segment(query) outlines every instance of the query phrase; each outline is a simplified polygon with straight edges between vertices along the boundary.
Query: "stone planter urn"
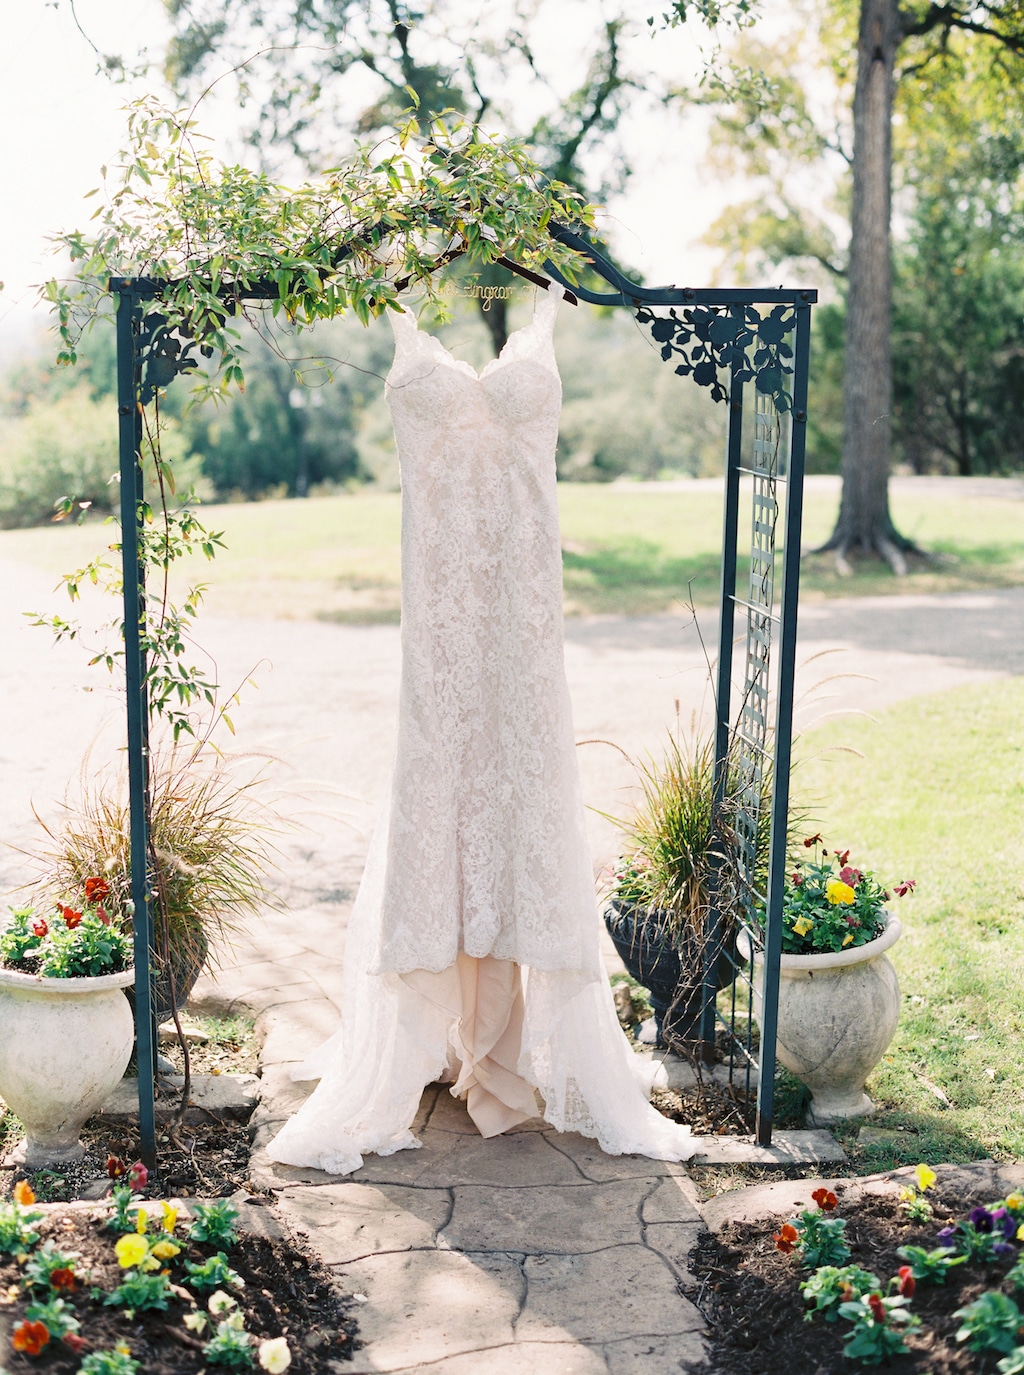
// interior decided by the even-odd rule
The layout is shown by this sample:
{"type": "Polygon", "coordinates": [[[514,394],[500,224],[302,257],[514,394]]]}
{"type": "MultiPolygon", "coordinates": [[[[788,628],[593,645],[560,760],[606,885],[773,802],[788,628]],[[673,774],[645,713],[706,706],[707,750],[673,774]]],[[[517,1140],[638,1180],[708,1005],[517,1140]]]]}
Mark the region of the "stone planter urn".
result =
{"type": "MultiPolygon", "coordinates": [[[[861,946],[833,953],[781,956],[777,1052],[778,1060],[811,1090],[812,1098],[807,1115],[808,1125],[819,1126],[868,1114],[875,1106],[865,1091],[866,1079],[885,1053],[895,1033],[900,1009],[900,993],[896,972],[885,954],[901,936],[901,922],[890,914],[881,936],[861,946]]],[[[761,1024],[763,952],[754,949],[754,1016],[761,1024]]],[[[742,957],[751,958],[751,942],[748,933],[742,929],[736,942],[742,957]]]]}
{"type": "MultiPolygon", "coordinates": [[[[703,998],[700,944],[692,933],[685,929],[672,935],[667,914],[659,909],[648,909],[617,899],[611,899],[604,913],[605,924],[616,950],[631,976],[648,991],[654,1014],[657,1037],[655,1045],[662,1048],[676,1041],[693,1044],[699,1041],[703,998]]],[[[730,932],[724,935],[716,955],[716,982],[719,989],[727,986],[734,974],[732,956],[735,946],[730,932]]]]}
{"type": "Polygon", "coordinates": [[[84,1122],[100,1108],[121,1079],[131,1056],[134,1028],[130,1006],[122,990],[134,982],[134,969],[95,977],[47,978],[9,970],[0,970],[0,1097],[24,1125],[26,1138],[12,1159],[35,1170],[82,1157],[85,1151],[78,1137],[84,1122]]]}

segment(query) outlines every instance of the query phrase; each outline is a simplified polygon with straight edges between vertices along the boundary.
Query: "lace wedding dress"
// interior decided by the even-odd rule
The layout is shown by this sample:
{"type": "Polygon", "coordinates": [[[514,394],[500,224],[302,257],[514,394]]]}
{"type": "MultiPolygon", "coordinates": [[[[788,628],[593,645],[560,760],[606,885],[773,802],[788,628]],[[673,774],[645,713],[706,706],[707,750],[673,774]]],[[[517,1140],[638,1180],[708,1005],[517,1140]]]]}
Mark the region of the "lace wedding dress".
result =
{"type": "Polygon", "coordinates": [[[485,1136],[540,1115],[555,1128],[595,1137],[604,1151],[685,1160],[694,1150],[688,1133],[649,1106],[644,1069],[619,1027],[600,953],[599,926],[563,658],[561,558],[554,457],[562,395],[551,338],[561,290],[555,287],[537,305],[535,316],[479,374],[418,328],[411,313],[391,314],[397,349],[387,385],[402,473],[403,663],[396,761],[347,933],[341,1030],[293,1072],[293,1079],[320,1079],[317,1089],[267,1148],[272,1160],[345,1174],[358,1168],[366,1151],[384,1155],[419,1144],[410,1130],[425,1085],[445,1077],[485,1136]]]}

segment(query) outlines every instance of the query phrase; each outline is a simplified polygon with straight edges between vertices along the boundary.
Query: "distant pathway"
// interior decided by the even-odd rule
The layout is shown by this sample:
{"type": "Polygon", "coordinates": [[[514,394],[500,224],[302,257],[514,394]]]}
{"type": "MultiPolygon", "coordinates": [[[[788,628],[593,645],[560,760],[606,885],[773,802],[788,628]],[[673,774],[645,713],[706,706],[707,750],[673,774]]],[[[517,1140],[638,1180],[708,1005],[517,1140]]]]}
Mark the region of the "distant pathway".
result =
{"type": "MultiPolygon", "coordinates": [[[[209,619],[203,626],[203,641],[216,655],[221,682],[232,684],[254,669],[260,689],[244,691],[236,748],[273,755],[281,807],[300,827],[282,838],[281,912],[272,912],[232,950],[216,980],[204,977],[196,994],[209,1010],[247,1007],[258,1015],[265,1040],[253,1180],[279,1191],[281,1211],[364,1301],[359,1312],[365,1346],[341,1371],[426,1375],[679,1375],[701,1361],[701,1315],[678,1291],[699,1219],[684,1169],[637,1158],[608,1158],[582,1138],[559,1135],[536,1123],[487,1143],[474,1134],[463,1107],[435,1087],[425,1093],[420,1115],[422,1149],[372,1161],[346,1180],[270,1165],[261,1146],[303,1098],[288,1069],[337,1025],[342,937],[393,745],[400,657],[397,627],[342,627],[315,623],[209,619]]],[[[799,719],[805,728],[830,712],[880,709],[902,698],[1024,671],[1024,588],[989,593],[814,603],[802,609],[799,719]]],[[[49,818],[91,743],[93,769],[113,757],[121,736],[121,707],[75,646],[55,649],[18,614],[47,604],[47,581],[29,569],[0,566],[1,673],[6,728],[0,742],[0,821],[8,846],[29,846],[37,835],[30,803],[49,818]]],[[[566,657],[579,740],[580,754],[587,803],[615,813],[627,800],[631,769],[620,753],[657,749],[666,725],[708,709],[707,669],[696,632],[676,617],[596,618],[568,623],[566,657]]],[[[9,847],[0,856],[4,897],[25,873],[25,858],[9,847]]],[[[614,854],[614,830],[594,816],[591,833],[599,863],[614,854]]],[[[715,644],[714,616],[701,624],[706,644],[715,644]]]]}

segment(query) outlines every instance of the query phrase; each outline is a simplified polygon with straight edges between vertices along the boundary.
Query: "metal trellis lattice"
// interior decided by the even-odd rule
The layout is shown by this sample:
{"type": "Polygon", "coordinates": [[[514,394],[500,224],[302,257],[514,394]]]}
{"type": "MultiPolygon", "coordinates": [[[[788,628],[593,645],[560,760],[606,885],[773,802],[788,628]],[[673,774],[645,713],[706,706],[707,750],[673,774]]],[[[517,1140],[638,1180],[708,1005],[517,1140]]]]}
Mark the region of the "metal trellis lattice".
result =
{"type": "MultiPolygon", "coordinates": [[[[723,904],[710,914],[705,956],[702,1032],[708,1054],[714,1045],[716,1020],[728,1031],[730,1068],[742,1067],[750,1087],[752,1067],[759,1069],[757,1136],[763,1144],[770,1143],[789,772],[802,483],[812,290],[642,288],[625,277],[591,245],[570,230],[556,227],[554,236],[579,251],[612,289],[601,293],[567,282],[550,262],[545,270],[583,302],[629,309],[650,330],[663,358],[729,408],[716,715],[716,798],[724,806],[730,769],[737,768],[743,784],[733,823],[740,840],[740,879],[747,913],[761,903],[767,914],[763,927],[752,924],[765,947],[761,988],[734,955],[730,1016],[718,1018],[714,953],[727,933],[723,904]],[[740,485],[743,475],[753,479],[754,498],[747,598],[736,596],[740,485]],[[731,727],[733,642],[737,607],[747,614],[746,657],[738,728],[731,727]],[[764,866],[757,845],[763,778],[770,768],[772,781],[770,854],[765,892],[758,892],[754,874],[764,866]],[[742,463],[744,387],[750,382],[755,397],[753,459],[742,463]],[[783,548],[777,542],[778,483],[785,484],[783,548]],[[761,1030],[758,1052],[753,1047],[753,1006],[757,997],[761,1030]],[[747,1008],[745,1032],[740,1008],[745,990],[747,1008]]],[[[140,534],[143,518],[141,407],[179,374],[195,367],[196,341],[176,339],[159,312],[159,303],[178,283],[142,278],[111,278],[108,290],[117,297],[118,390],[125,640],[141,1156],[147,1165],[155,1164],[156,1032],[151,989],[153,928],[148,858],[149,708],[144,640],[146,586],[140,534]]],[[[229,314],[245,303],[275,300],[279,289],[270,278],[237,292],[229,285],[218,292],[229,314]]]]}

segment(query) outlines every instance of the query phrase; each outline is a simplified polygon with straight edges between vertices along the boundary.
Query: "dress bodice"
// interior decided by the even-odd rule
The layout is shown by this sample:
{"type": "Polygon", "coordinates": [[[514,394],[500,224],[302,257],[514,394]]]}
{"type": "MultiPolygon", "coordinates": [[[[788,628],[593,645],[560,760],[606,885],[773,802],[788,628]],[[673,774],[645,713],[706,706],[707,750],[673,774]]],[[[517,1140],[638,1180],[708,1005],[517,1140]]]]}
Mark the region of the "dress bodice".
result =
{"type": "Polygon", "coordinates": [[[403,673],[379,967],[397,971],[447,968],[461,951],[478,958],[491,954],[541,968],[582,968],[579,908],[594,906],[563,661],[562,584],[555,459],[561,391],[551,337],[561,289],[540,300],[532,323],[512,335],[501,354],[478,373],[418,328],[411,313],[392,314],[397,354],[386,384],[399,453],[403,498],[403,673]],[[566,829],[573,835],[573,858],[564,858],[566,829]]]}

